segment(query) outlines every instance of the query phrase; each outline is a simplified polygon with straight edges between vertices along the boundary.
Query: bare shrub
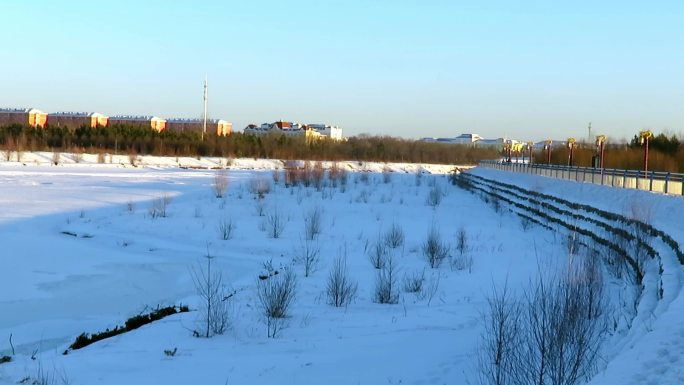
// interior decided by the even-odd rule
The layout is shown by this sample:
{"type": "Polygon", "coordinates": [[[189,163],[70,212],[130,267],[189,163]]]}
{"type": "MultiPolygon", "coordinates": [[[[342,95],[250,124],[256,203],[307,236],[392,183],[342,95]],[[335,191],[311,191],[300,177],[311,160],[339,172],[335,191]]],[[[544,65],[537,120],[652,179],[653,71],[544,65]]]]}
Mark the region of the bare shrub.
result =
{"type": "Polygon", "coordinates": [[[367,170],[363,170],[358,174],[358,180],[367,185],[369,184],[370,178],[370,174],[367,170]]]}
{"type": "Polygon", "coordinates": [[[436,182],[430,189],[430,190],[426,199],[426,204],[431,207],[435,208],[441,204],[443,196],[443,192],[441,188],[438,183],[437,185],[436,182]]]}
{"type": "Polygon", "coordinates": [[[226,170],[222,169],[215,172],[213,181],[212,185],[212,189],[216,198],[223,198],[225,194],[228,187],[229,180],[228,179],[228,174],[226,170]]]}
{"type": "Polygon", "coordinates": [[[605,302],[600,268],[594,258],[574,258],[567,271],[559,277],[540,278],[525,291],[523,301],[524,309],[521,314],[522,336],[514,371],[521,383],[546,383],[554,385],[569,384],[576,384],[589,379],[596,369],[600,347],[606,328],[604,316],[605,302]]]}
{"type": "Polygon", "coordinates": [[[78,147],[73,149],[73,153],[72,158],[75,163],[81,163],[83,160],[83,149],[78,147]]]}
{"type": "Polygon", "coordinates": [[[266,217],[266,229],[270,237],[276,239],[280,238],[285,228],[286,218],[276,206],[266,217]]]}
{"type": "Polygon", "coordinates": [[[457,233],[456,238],[456,247],[457,254],[451,260],[451,265],[452,269],[461,270],[468,270],[469,274],[471,271],[472,273],[473,259],[469,252],[468,238],[467,233],[464,227],[461,227],[457,233]]]}
{"type": "Polygon", "coordinates": [[[399,301],[399,296],[397,280],[397,268],[396,263],[391,255],[388,255],[382,268],[377,271],[375,286],[373,294],[374,301],[380,304],[397,304],[399,301]]]}
{"type": "Polygon", "coordinates": [[[212,270],[212,261],[213,257],[208,254],[206,256],[206,268],[199,266],[190,270],[191,277],[197,293],[201,300],[200,321],[201,329],[195,332],[195,336],[202,336],[206,338],[223,334],[230,326],[230,316],[229,301],[232,296],[226,289],[223,280],[223,276],[220,271],[212,270]]]}
{"type": "Polygon", "coordinates": [[[265,178],[261,177],[255,177],[249,180],[249,193],[256,195],[258,199],[263,199],[265,195],[271,192],[271,184],[269,180],[265,178]]]}
{"type": "Polygon", "coordinates": [[[346,307],[355,299],[357,294],[358,284],[350,279],[345,257],[337,257],[334,262],[328,276],[326,287],[326,293],[328,304],[337,307],[346,307]]]}
{"type": "Polygon", "coordinates": [[[106,153],[103,151],[99,151],[97,154],[97,163],[102,164],[104,164],[106,159],[106,153]]]}
{"type": "Polygon", "coordinates": [[[448,257],[449,250],[449,246],[446,242],[442,242],[442,238],[437,227],[434,224],[429,230],[426,241],[422,245],[422,251],[431,268],[438,268],[444,259],[448,257]]]}
{"type": "Polygon", "coordinates": [[[172,199],[169,195],[163,195],[162,197],[158,197],[153,200],[148,212],[151,218],[154,219],[159,218],[163,218],[167,217],[167,206],[171,203],[172,199]]]}
{"type": "Polygon", "coordinates": [[[421,167],[417,169],[415,173],[415,186],[420,187],[422,183],[424,169],[423,171],[423,168],[421,167]]]}
{"type": "Polygon", "coordinates": [[[419,270],[421,271],[416,271],[410,274],[405,274],[402,281],[403,285],[403,291],[410,293],[421,293],[423,289],[423,285],[425,281],[425,270],[419,270]]]}
{"type": "Polygon", "coordinates": [[[424,285],[423,291],[419,294],[419,298],[423,299],[427,298],[428,307],[430,306],[432,301],[437,293],[438,292],[441,280],[441,274],[438,270],[437,272],[433,273],[430,279],[425,281],[427,282],[424,285]]]}
{"type": "Polygon", "coordinates": [[[255,202],[255,211],[258,216],[261,217],[265,216],[265,206],[266,208],[264,201],[260,199],[257,199],[255,202]]]}
{"type": "Polygon", "coordinates": [[[277,185],[280,183],[281,177],[281,173],[280,169],[274,169],[272,172],[272,176],[273,182],[276,186],[277,185]]]}
{"type": "Polygon", "coordinates": [[[235,228],[236,230],[236,225],[231,218],[224,218],[219,221],[217,228],[219,236],[222,240],[228,240],[232,239],[235,228]]]}
{"type": "Polygon", "coordinates": [[[389,230],[385,233],[384,237],[384,241],[387,246],[392,249],[395,249],[404,245],[405,237],[403,229],[397,223],[393,223],[389,230]]]}
{"type": "Polygon", "coordinates": [[[329,173],[329,179],[332,187],[336,188],[339,186],[346,186],[348,177],[347,172],[344,168],[341,168],[337,162],[333,162],[330,168],[329,173]]]}
{"type": "Polygon", "coordinates": [[[321,190],[325,176],[325,171],[323,165],[321,161],[317,161],[311,170],[311,182],[316,189],[317,190],[321,190]]]}
{"type": "Polygon", "coordinates": [[[464,227],[460,227],[457,233],[456,238],[456,250],[460,255],[464,255],[468,251],[469,247],[468,244],[468,238],[467,233],[464,227]]]}
{"type": "Polygon", "coordinates": [[[320,261],[320,246],[312,240],[307,239],[300,241],[300,246],[295,252],[294,262],[301,263],[304,268],[304,276],[308,277],[314,273],[317,269],[320,261]]]}
{"type": "Polygon", "coordinates": [[[464,271],[466,270],[470,273],[472,273],[472,269],[474,262],[472,256],[468,254],[458,254],[458,255],[451,257],[451,268],[454,270],[464,271]]]}
{"type": "Polygon", "coordinates": [[[313,167],[311,162],[309,161],[305,161],[304,164],[303,168],[301,171],[301,181],[305,187],[309,187],[312,185],[313,179],[313,167]]]}
{"type": "Polygon", "coordinates": [[[512,298],[506,284],[501,291],[494,287],[492,295],[487,298],[488,310],[483,316],[484,327],[480,339],[477,355],[477,361],[478,383],[482,385],[502,385],[517,384],[516,370],[518,365],[517,349],[520,343],[522,328],[520,315],[521,311],[520,304],[512,298]]]}
{"type": "Polygon", "coordinates": [[[305,236],[307,240],[312,240],[316,238],[321,232],[322,222],[322,210],[320,206],[316,206],[308,211],[305,215],[304,220],[305,232],[305,236]]]}
{"type": "Polygon", "coordinates": [[[370,262],[375,269],[381,269],[385,267],[386,261],[389,256],[389,251],[387,245],[383,242],[377,240],[370,248],[368,256],[370,262]]]}
{"type": "Polygon", "coordinates": [[[297,162],[291,160],[285,162],[284,166],[285,174],[285,186],[289,187],[298,185],[301,181],[299,169],[297,162]]]}
{"type": "Polygon", "coordinates": [[[391,182],[392,176],[392,171],[390,167],[386,165],[385,165],[382,170],[382,173],[383,183],[388,184],[391,182]]]}
{"type": "Polygon", "coordinates": [[[257,281],[257,290],[258,306],[262,314],[266,320],[268,338],[276,338],[278,334],[284,326],[284,320],[289,314],[289,310],[296,297],[297,282],[296,275],[289,269],[285,269],[282,274],[273,275],[265,279],[257,281]]]}
{"type": "Polygon", "coordinates": [[[59,371],[55,369],[54,370],[46,369],[43,366],[41,362],[39,362],[35,373],[31,376],[24,378],[20,383],[24,384],[37,385],[69,385],[72,383],[66,371],[63,370],[59,371]]]}
{"type": "Polygon", "coordinates": [[[136,150],[131,150],[128,155],[129,162],[132,166],[137,167],[138,159],[138,154],[134,151],[136,150]]]}

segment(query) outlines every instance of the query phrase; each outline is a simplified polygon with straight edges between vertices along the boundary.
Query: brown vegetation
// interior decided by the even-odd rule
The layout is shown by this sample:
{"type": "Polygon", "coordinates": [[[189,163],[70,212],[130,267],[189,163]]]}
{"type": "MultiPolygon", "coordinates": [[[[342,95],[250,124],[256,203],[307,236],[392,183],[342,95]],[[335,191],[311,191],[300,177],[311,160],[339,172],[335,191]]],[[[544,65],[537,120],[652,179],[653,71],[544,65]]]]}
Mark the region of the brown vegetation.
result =
{"type": "Polygon", "coordinates": [[[0,128],[0,149],[13,152],[22,151],[47,151],[71,152],[76,150],[91,153],[137,154],[141,155],[246,157],[280,159],[325,160],[347,160],[393,162],[410,162],[444,164],[474,164],[483,159],[495,159],[500,155],[495,149],[477,148],[471,146],[424,142],[384,136],[364,136],[352,137],[344,141],[321,140],[313,141],[283,135],[255,136],[236,133],[226,137],[211,135],[202,140],[199,133],[183,132],[156,132],[148,128],[126,125],[116,125],[96,128],[82,127],[75,129],[48,127],[44,129],[13,125],[0,128]]]}

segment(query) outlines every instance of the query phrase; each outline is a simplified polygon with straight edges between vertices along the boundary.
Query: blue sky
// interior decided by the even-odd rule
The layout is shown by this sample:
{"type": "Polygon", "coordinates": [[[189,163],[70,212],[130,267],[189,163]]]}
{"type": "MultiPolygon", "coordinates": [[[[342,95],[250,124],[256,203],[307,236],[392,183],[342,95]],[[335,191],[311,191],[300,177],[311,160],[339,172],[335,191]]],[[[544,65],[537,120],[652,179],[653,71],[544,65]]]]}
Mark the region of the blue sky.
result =
{"type": "Polygon", "coordinates": [[[616,139],[630,137],[642,128],[684,134],[684,3],[677,1],[353,1],[72,1],[4,1],[0,7],[0,30],[4,47],[0,52],[0,107],[35,107],[48,111],[94,111],[110,114],[152,114],[164,117],[199,117],[202,112],[202,84],[205,74],[209,77],[209,116],[231,120],[239,131],[247,124],[283,119],[308,123],[328,123],[343,126],[346,136],[362,133],[408,137],[452,136],[474,131],[486,137],[506,136],[527,140],[586,136],[589,120],[594,130],[616,139]]]}

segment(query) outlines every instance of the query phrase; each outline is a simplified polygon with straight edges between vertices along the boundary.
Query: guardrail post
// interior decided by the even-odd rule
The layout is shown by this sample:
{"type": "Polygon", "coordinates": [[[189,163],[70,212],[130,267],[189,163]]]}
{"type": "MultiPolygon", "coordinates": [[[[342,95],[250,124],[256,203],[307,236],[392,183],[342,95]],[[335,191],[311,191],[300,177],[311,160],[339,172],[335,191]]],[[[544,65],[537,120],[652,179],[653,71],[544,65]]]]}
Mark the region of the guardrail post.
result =
{"type": "Polygon", "coordinates": [[[670,172],[668,172],[665,177],[664,193],[667,194],[669,193],[669,184],[670,172]]]}
{"type": "Polygon", "coordinates": [[[640,185],[639,180],[640,172],[636,172],[638,173],[635,173],[636,177],[636,189],[639,190],[640,190],[640,185]]]}
{"type": "Polygon", "coordinates": [[[624,170],[622,183],[622,187],[625,188],[626,188],[626,182],[627,174],[627,170],[624,170]]]}
{"type": "Polygon", "coordinates": [[[654,175],[654,171],[651,171],[649,185],[649,191],[653,191],[653,183],[654,175]]]}

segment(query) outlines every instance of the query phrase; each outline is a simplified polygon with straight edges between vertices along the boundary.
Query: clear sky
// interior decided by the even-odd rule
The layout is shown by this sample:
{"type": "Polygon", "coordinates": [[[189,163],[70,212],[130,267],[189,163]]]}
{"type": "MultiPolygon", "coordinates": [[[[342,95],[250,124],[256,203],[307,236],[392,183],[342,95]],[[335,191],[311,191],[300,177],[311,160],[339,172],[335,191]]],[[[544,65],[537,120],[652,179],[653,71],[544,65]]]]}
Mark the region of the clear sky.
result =
{"type": "Polygon", "coordinates": [[[231,120],[238,131],[248,124],[279,120],[341,125],[347,135],[365,133],[415,138],[427,136],[448,137],[471,131],[489,138],[506,136],[524,140],[587,136],[587,125],[591,120],[594,134],[604,133],[614,138],[629,138],[642,128],[684,134],[684,1],[429,1],[353,1],[162,1],[152,0],[52,1],[0,1],[0,107],[34,107],[47,111],[95,111],[107,114],[150,114],[166,117],[200,117],[202,112],[202,84],[206,73],[209,80],[209,116],[231,120]]]}

